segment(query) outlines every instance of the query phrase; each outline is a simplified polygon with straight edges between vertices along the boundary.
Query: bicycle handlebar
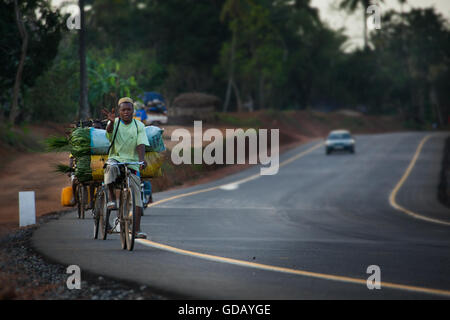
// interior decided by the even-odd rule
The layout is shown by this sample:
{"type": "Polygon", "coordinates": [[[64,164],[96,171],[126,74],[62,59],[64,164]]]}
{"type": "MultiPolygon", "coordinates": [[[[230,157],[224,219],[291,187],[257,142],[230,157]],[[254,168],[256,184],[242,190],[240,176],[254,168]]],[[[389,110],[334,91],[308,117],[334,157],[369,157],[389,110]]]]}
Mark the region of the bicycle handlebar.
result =
{"type": "Polygon", "coordinates": [[[110,165],[140,165],[145,163],[142,161],[140,162],[120,162],[112,164],[110,165]]]}

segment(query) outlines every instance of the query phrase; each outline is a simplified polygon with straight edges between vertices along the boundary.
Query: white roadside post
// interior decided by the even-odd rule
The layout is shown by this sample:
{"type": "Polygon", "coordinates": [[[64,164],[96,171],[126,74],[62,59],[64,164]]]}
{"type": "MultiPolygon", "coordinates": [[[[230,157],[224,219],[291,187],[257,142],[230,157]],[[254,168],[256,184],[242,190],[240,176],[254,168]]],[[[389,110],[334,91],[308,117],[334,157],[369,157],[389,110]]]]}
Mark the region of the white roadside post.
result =
{"type": "Polygon", "coordinates": [[[35,194],[34,191],[20,191],[19,194],[19,223],[20,227],[36,224],[35,198],[35,194]]]}

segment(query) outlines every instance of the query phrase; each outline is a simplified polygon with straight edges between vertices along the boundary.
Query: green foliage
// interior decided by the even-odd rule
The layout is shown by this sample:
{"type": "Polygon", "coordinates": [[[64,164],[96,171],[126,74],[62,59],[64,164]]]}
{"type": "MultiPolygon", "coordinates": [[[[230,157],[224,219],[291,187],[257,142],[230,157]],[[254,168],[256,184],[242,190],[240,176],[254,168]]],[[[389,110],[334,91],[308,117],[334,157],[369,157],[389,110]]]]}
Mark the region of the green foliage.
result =
{"type": "Polygon", "coordinates": [[[256,102],[256,108],[266,108],[271,105],[281,109],[291,105],[303,108],[311,104],[319,104],[329,100],[336,99],[339,85],[335,82],[335,71],[343,56],[340,48],[345,39],[339,32],[332,31],[320,23],[317,11],[309,6],[309,1],[275,1],[259,1],[261,2],[229,0],[225,4],[222,14],[223,19],[228,18],[230,31],[235,32],[236,40],[230,40],[223,45],[221,53],[221,68],[215,70],[225,75],[229,74],[233,47],[232,42],[236,42],[234,65],[236,81],[244,100],[250,99],[256,102]]]}
{"type": "Polygon", "coordinates": [[[17,150],[30,152],[39,151],[43,149],[42,143],[37,138],[30,134],[29,130],[22,128],[16,128],[7,123],[0,123],[0,143],[5,144],[17,150]]]}
{"type": "Polygon", "coordinates": [[[124,54],[122,54],[119,60],[120,66],[119,74],[125,78],[134,77],[137,83],[140,88],[157,88],[161,86],[164,81],[167,72],[166,67],[159,62],[156,55],[156,50],[152,49],[141,49],[137,48],[135,49],[130,49],[124,54]]]}
{"type": "Polygon", "coordinates": [[[72,172],[73,172],[73,168],[69,167],[68,165],[60,164],[53,164],[54,172],[65,174],[72,172]]]}
{"type": "MultiPolygon", "coordinates": [[[[398,115],[411,126],[426,127],[429,122],[445,123],[450,112],[449,70],[450,32],[448,22],[433,9],[413,9],[406,13],[384,12],[382,30],[368,33],[368,46],[349,53],[343,50],[347,39],[341,30],[333,30],[320,20],[318,10],[311,6],[311,0],[217,0],[144,0],[140,1],[110,0],[95,0],[86,14],[87,30],[89,103],[93,117],[101,117],[100,109],[114,106],[120,96],[128,95],[135,99],[144,91],[159,91],[165,96],[169,106],[174,97],[184,92],[203,92],[216,95],[224,102],[228,83],[232,79],[231,111],[235,111],[239,101],[253,106],[255,110],[272,108],[274,117],[284,117],[279,111],[289,109],[316,109],[328,111],[342,108],[363,110],[368,113],[398,115]]],[[[61,34],[60,25],[65,21],[58,12],[52,12],[43,0],[26,1],[19,1],[28,20],[27,28],[37,27],[38,33],[32,35],[30,52],[25,65],[23,100],[23,120],[41,120],[70,121],[77,117],[79,90],[78,35],[67,31],[59,46],[58,55],[54,58],[61,34]],[[42,8],[47,24],[36,20],[36,7],[42,8]]],[[[1,75],[10,75],[0,77],[0,103],[6,115],[9,107],[8,101],[20,51],[20,40],[11,9],[11,4],[1,3],[0,10],[2,33],[0,46],[7,54],[0,56],[1,75]]],[[[337,2],[343,10],[354,11],[367,6],[368,0],[341,0],[337,2]]],[[[259,123],[244,123],[231,116],[219,115],[219,120],[234,126],[257,127],[259,123]]]]}
{"type": "Polygon", "coordinates": [[[76,160],[75,175],[80,182],[84,182],[92,180],[91,158],[91,156],[89,155],[84,155],[82,156],[76,157],[76,160]]]}
{"type": "Polygon", "coordinates": [[[77,116],[79,93],[79,65],[76,44],[74,44],[74,38],[70,36],[61,42],[58,55],[51,65],[49,69],[39,76],[34,86],[28,90],[25,96],[25,110],[28,118],[34,120],[49,120],[65,122],[70,122],[77,116]]]}
{"type": "MultiPolygon", "coordinates": [[[[58,45],[62,36],[62,31],[65,26],[65,22],[64,18],[59,11],[52,9],[48,1],[42,0],[19,0],[18,2],[20,13],[25,24],[28,36],[28,45],[22,77],[21,89],[22,93],[35,84],[37,79],[49,66],[57,53],[58,45]]],[[[17,26],[13,1],[0,1],[0,28],[1,32],[0,43],[0,49],[2,53],[0,56],[0,116],[9,112],[9,107],[12,94],[12,90],[21,54],[22,41],[17,26]]],[[[22,111],[22,119],[25,118],[22,111]]]]}
{"type": "Polygon", "coordinates": [[[69,141],[71,154],[74,156],[76,165],[74,173],[77,178],[80,182],[84,182],[92,180],[91,158],[90,133],[90,128],[77,127],[71,134],[69,141]]]}
{"type": "Polygon", "coordinates": [[[70,150],[73,156],[77,158],[84,156],[91,156],[91,148],[90,144],[91,140],[90,133],[90,128],[79,127],[72,131],[69,142],[70,142],[70,150]]]}
{"type": "Polygon", "coordinates": [[[218,53],[223,41],[228,37],[226,25],[221,24],[219,16],[224,0],[158,0],[126,1],[95,0],[92,5],[92,9],[87,13],[89,24],[88,43],[94,43],[96,48],[102,49],[113,47],[113,58],[119,59],[121,66],[128,71],[136,71],[135,76],[139,86],[146,91],[152,91],[157,89],[172,98],[182,91],[207,91],[215,93],[219,87],[220,80],[214,78],[211,71],[218,60],[218,53]]]}
{"type": "Polygon", "coordinates": [[[70,150],[70,142],[68,138],[63,136],[49,136],[45,141],[45,143],[47,147],[47,151],[56,152],[69,152],[70,150]]]}
{"type": "Polygon", "coordinates": [[[135,96],[141,92],[134,77],[124,78],[119,75],[120,69],[120,63],[112,58],[107,58],[99,62],[92,59],[88,59],[89,87],[89,94],[88,96],[93,116],[101,117],[101,109],[105,108],[109,109],[116,106],[117,102],[121,97],[128,96],[135,96]]]}
{"type": "Polygon", "coordinates": [[[450,60],[450,28],[441,15],[437,14],[433,9],[414,9],[407,13],[401,14],[392,11],[385,14],[383,24],[383,32],[374,34],[373,41],[375,48],[370,57],[377,56],[374,73],[375,77],[371,77],[376,83],[378,96],[372,108],[384,113],[388,112],[386,106],[398,110],[407,123],[416,123],[421,127],[429,121],[445,123],[443,118],[450,112],[447,102],[450,96],[448,90],[443,90],[443,79],[448,79],[450,74],[449,64],[450,60]]]}

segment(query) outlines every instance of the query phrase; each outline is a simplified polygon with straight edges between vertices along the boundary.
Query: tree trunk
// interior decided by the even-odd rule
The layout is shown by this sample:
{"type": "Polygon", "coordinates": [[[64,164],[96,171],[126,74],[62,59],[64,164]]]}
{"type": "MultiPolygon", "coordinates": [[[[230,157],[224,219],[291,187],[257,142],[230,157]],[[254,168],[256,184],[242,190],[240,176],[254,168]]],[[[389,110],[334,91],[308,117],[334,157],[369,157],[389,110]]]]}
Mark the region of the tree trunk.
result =
{"type": "Polygon", "coordinates": [[[426,109],[425,102],[425,89],[421,86],[420,85],[417,89],[416,95],[418,104],[418,118],[420,125],[423,125],[425,122],[425,113],[426,109]]]}
{"type": "Polygon", "coordinates": [[[13,96],[10,114],[9,115],[9,120],[11,124],[14,124],[19,113],[19,106],[18,102],[20,91],[21,82],[22,76],[26,55],[28,44],[28,35],[21,16],[17,0],[14,0],[14,4],[15,10],[16,20],[20,35],[22,39],[21,55],[16,75],[15,80],[13,91],[13,96]]]}
{"type": "Polygon", "coordinates": [[[367,21],[367,16],[366,11],[367,9],[364,5],[363,7],[363,18],[364,22],[363,26],[364,38],[364,49],[367,49],[368,47],[368,38],[367,21]]]}
{"type": "Polygon", "coordinates": [[[431,82],[430,95],[430,101],[432,106],[435,110],[439,126],[445,125],[444,124],[443,118],[441,110],[440,105],[437,94],[437,91],[434,84],[432,83],[431,82]]]}
{"type": "Polygon", "coordinates": [[[223,112],[227,112],[228,107],[230,99],[232,83],[232,77],[230,76],[228,80],[227,90],[226,93],[225,100],[223,108],[223,112]]]}
{"type": "Polygon", "coordinates": [[[261,73],[259,79],[259,109],[263,109],[265,108],[264,93],[264,76],[261,71],[261,73]]]}
{"type": "Polygon", "coordinates": [[[237,102],[237,111],[240,112],[242,111],[242,103],[239,90],[236,85],[235,81],[233,79],[232,81],[232,87],[233,87],[237,102]]]}
{"type": "Polygon", "coordinates": [[[223,108],[223,112],[227,112],[230,99],[231,90],[233,81],[234,73],[234,64],[235,56],[236,36],[236,31],[233,31],[230,57],[229,70],[229,76],[226,94],[226,97],[225,102],[223,108]]]}
{"type": "Polygon", "coordinates": [[[86,60],[86,51],[85,28],[85,19],[84,4],[84,0],[79,0],[80,16],[79,44],[80,70],[80,91],[79,112],[79,116],[80,120],[86,120],[90,118],[90,113],[88,99],[88,82],[86,60]]]}

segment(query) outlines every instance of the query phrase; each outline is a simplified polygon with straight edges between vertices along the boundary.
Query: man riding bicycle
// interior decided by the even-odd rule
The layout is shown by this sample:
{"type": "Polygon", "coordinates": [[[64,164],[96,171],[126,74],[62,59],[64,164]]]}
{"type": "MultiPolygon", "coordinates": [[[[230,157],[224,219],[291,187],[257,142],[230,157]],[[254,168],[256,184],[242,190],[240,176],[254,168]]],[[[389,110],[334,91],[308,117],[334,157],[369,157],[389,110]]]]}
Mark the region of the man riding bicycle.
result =
{"type": "Polygon", "coordinates": [[[114,107],[111,112],[104,110],[103,111],[109,121],[106,128],[106,136],[111,142],[111,146],[108,155],[108,160],[104,172],[104,181],[107,186],[110,200],[107,204],[108,209],[113,210],[117,210],[116,196],[114,187],[114,183],[120,175],[120,169],[116,164],[120,162],[144,162],[140,166],[136,165],[127,165],[131,172],[130,179],[131,188],[135,196],[136,202],[136,238],[147,239],[147,235],[141,231],[140,226],[141,217],[143,212],[143,205],[140,193],[140,181],[139,170],[144,170],[147,165],[145,158],[145,146],[149,145],[148,139],[145,131],[145,127],[143,123],[133,119],[134,110],[132,98],[125,97],[120,99],[118,103],[119,111],[119,117],[116,119],[114,107]]]}

